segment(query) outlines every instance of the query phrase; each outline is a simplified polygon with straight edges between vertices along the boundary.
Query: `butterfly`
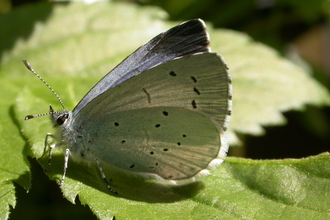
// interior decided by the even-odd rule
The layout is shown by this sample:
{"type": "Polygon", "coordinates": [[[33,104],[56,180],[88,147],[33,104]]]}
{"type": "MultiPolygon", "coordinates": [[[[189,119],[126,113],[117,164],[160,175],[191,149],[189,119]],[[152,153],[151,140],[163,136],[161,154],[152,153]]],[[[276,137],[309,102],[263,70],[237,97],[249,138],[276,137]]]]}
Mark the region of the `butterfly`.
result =
{"type": "MultiPolygon", "coordinates": [[[[193,181],[199,176],[206,174],[210,168],[222,162],[226,155],[228,148],[228,144],[224,136],[228,126],[231,114],[232,92],[232,84],[228,68],[224,60],[220,55],[211,52],[209,38],[204,22],[199,19],[184,22],[158,35],[140,47],[100,80],[85,96],[72,111],[66,110],[62,101],[44,80],[37,74],[26,60],[22,60],[27,68],[35,74],[56,96],[63,107],[62,111],[54,111],[51,106],[49,114],[59,135],[47,134],[45,142],[45,149],[49,148],[49,166],[51,162],[53,148],[61,148],[65,151],[64,162],[64,168],[60,187],[64,184],[70,154],[74,160],[90,162],[94,161],[98,167],[102,178],[111,192],[117,193],[109,184],[107,178],[104,173],[102,164],[109,164],[126,172],[145,177],[150,177],[178,184],[193,181]],[[57,143],[51,145],[50,138],[56,139],[57,143]]],[[[28,115],[25,119],[31,119],[42,115],[28,115]]]]}

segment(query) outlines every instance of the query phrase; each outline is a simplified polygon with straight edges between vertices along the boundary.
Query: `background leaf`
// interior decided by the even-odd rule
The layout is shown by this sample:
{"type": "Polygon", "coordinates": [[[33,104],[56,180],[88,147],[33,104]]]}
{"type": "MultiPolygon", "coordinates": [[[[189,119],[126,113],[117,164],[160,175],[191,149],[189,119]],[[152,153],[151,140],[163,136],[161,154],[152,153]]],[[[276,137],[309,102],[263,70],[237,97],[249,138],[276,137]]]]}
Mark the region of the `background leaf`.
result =
{"type": "Polygon", "coordinates": [[[253,42],[251,38],[241,33],[231,31],[219,30],[214,30],[210,32],[213,51],[218,51],[225,57],[231,72],[234,84],[234,91],[233,110],[235,113],[230,124],[230,130],[234,130],[241,133],[248,133],[256,135],[260,135],[264,132],[262,126],[283,124],[285,120],[281,112],[287,111],[290,109],[303,109],[305,104],[323,105],[330,103],[328,91],[312,78],[313,77],[302,68],[283,58],[275,51],[266,46],[259,43],[253,42]]]}

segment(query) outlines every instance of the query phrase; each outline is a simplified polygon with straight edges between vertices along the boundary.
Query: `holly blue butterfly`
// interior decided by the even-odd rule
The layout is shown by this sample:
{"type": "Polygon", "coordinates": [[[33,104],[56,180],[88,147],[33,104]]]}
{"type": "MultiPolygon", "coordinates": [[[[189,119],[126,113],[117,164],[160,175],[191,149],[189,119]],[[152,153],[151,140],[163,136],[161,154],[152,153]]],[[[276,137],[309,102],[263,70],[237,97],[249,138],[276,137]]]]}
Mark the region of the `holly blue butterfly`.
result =
{"type": "MultiPolygon", "coordinates": [[[[49,166],[53,148],[61,148],[65,149],[64,168],[61,184],[63,186],[70,154],[74,160],[89,162],[93,160],[98,167],[101,175],[111,193],[117,193],[110,186],[102,168],[102,164],[110,164],[126,172],[145,177],[152,177],[162,181],[168,181],[178,184],[194,181],[197,177],[208,173],[209,168],[222,162],[226,155],[228,147],[224,134],[227,129],[231,114],[232,88],[230,75],[227,67],[222,57],[210,51],[208,34],[203,20],[198,19],[185,22],[158,35],[139,48],[101,79],[85,96],[72,111],[65,110],[64,106],[60,98],[32,68],[25,59],[24,62],[28,69],[47,85],[60,101],[64,110],[56,112],[50,106],[50,115],[53,123],[60,135],[47,134],[44,146],[49,148],[49,166]],[[50,144],[49,138],[55,139],[58,143],[50,144]]],[[[37,117],[42,115],[27,115],[26,120],[37,117]]]]}

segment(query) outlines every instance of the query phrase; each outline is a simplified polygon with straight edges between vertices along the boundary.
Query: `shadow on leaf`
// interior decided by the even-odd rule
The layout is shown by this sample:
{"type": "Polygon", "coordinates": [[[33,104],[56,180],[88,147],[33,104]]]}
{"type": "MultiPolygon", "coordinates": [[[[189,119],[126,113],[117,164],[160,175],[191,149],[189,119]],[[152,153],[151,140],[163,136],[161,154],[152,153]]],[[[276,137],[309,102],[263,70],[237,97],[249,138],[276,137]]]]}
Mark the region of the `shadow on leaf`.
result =
{"type": "MultiPolygon", "coordinates": [[[[170,203],[191,198],[204,188],[204,184],[199,181],[184,185],[175,185],[163,184],[154,180],[149,180],[137,175],[130,175],[116,168],[104,166],[102,165],[108,181],[110,185],[119,194],[114,194],[109,191],[103,180],[95,162],[91,161],[87,163],[76,163],[70,157],[65,181],[63,187],[65,191],[67,187],[77,191],[77,195],[81,191],[83,186],[76,187],[74,182],[69,182],[67,178],[69,178],[82,183],[97,190],[112,196],[124,198],[132,200],[153,203],[170,203]]],[[[55,155],[54,153],[52,160],[52,164],[47,173],[50,179],[54,179],[59,183],[61,179],[63,171],[64,157],[63,155],[55,155]]],[[[39,159],[39,163],[46,169],[48,158],[48,156],[39,159]]]]}

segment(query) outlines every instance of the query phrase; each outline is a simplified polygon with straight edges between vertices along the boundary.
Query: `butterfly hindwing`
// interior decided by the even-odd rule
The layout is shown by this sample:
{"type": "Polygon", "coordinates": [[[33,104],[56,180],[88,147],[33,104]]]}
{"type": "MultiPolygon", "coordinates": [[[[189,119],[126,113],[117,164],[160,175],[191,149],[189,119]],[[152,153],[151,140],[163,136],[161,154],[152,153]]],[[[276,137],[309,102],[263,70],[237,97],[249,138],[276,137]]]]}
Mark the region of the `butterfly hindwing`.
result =
{"type": "Polygon", "coordinates": [[[99,160],[128,171],[149,174],[155,174],[165,179],[171,179],[176,180],[189,178],[194,176],[202,170],[207,168],[210,162],[219,155],[220,144],[220,135],[216,126],[206,117],[193,111],[181,108],[173,107],[156,107],[152,108],[136,109],[105,115],[82,129],[88,134],[88,138],[84,142],[88,147],[83,151],[89,153],[89,157],[95,157],[99,160]]]}

